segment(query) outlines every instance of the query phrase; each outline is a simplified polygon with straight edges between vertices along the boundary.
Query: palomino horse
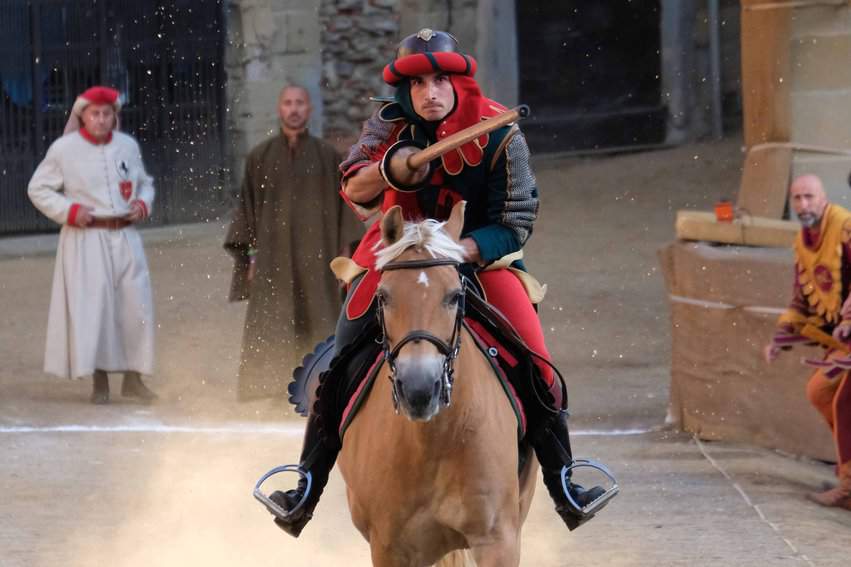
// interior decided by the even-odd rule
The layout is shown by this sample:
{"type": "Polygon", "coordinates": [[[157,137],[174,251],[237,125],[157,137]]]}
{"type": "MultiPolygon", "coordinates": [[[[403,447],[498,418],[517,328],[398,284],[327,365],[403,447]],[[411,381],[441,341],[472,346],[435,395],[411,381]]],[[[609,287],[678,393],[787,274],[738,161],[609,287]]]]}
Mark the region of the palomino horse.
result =
{"type": "Polygon", "coordinates": [[[379,567],[473,565],[479,567],[518,566],[520,558],[520,533],[533,496],[538,464],[531,454],[519,455],[517,418],[492,368],[461,323],[464,292],[457,267],[464,251],[458,241],[463,224],[464,204],[459,202],[446,225],[432,221],[405,224],[398,206],[387,211],[382,222],[383,251],[379,252],[377,267],[383,271],[377,294],[388,359],[374,383],[372,390],[346,432],[338,463],[345,481],[353,522],[370,544],[373,564],[379,567]]]}

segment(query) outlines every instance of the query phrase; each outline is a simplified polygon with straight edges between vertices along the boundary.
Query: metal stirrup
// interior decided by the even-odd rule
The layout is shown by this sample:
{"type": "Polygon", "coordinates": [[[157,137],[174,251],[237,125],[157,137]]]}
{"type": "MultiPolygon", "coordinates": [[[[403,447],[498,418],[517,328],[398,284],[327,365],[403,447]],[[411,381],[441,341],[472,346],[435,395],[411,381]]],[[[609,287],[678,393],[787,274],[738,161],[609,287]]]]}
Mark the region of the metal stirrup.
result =
{"type": "Polygon", "coordinates": [[[262,476],[256,484],[253,493],[254,497],[260,502],[265,505],[269,512],[282,521],[288,521],[294,513],[301,509],[305,504],[312,487],[312,474],[298,465],[284,465],[273,468],[262,476]],[[261,491],[261,485],[272,476],[285,472],[294,472],[305,478],[307,486],[302,497],[297,504],[289,511],[285,510],[261,491]]]}
{"type": "Polygon", "coordinates": [[[578,515],[582,517],[591,515],[601,508],[612,498],[619,493],[619,486],[616,480],[608,468],[601,463],[588,459],[576,459],[571,464],[562,467],[561,474],[562,488],[570,505],[578,515]],[[583,467],[591,468],[601,472],[613,484],[603,494],[583,507],[574,499],[569,489],[571,473],[575,469],[583,467]]]}

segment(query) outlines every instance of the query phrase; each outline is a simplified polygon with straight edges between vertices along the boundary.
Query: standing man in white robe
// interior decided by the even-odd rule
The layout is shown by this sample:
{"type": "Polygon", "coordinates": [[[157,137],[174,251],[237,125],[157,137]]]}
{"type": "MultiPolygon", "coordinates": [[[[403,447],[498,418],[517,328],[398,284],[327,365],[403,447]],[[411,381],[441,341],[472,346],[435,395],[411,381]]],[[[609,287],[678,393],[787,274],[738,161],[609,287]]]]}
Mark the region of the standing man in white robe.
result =
{"type": "Polygon", "coordinates": [[[58,246],[48,323],[44,369],[48,373],[67,378],[93,377],[92,403],[104,404],[109,402],[108,372],[124,372],[121,394],[150,403],[157,397],[141,380],[141,375],[153,373],[154,349],[153,307],[149,273],[140,235],[133,225],[149,216],[154,196],[152,178],[145,172],[139,146],[131,136],[118,131],[119,93],[111,88],[97,86],[86,90],[75,101],[64,135],[53,143],[27,186],[29,198],[44,215],[62,225],[58,246]]]}

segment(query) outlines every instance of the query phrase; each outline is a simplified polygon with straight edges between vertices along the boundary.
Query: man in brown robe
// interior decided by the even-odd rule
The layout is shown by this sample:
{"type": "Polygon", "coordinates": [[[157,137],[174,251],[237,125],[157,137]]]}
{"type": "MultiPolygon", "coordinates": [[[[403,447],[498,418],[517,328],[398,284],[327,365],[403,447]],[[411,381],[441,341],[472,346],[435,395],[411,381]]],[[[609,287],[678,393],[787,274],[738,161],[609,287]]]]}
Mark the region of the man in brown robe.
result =
{"type": "Polygon", "coordinates": [[[307,126],[311,110],[309,95],[302,86],[286,86],[280,93],[278,104],[281,132],[253,148],[247,158],[239,200],[224,245],[235,259],[230,301],[248,300],[239,374],[238,397],[241,401],[284,394],[293,370],[316,343],[333,333],[341,305],[341,294],[338,283],[328,265],[335,256],[346,252],[349,244],[358,237],[358,221],[338,195],[340,180],[338,167],[341,157],[331,146],[308,133],[307,126]]]}

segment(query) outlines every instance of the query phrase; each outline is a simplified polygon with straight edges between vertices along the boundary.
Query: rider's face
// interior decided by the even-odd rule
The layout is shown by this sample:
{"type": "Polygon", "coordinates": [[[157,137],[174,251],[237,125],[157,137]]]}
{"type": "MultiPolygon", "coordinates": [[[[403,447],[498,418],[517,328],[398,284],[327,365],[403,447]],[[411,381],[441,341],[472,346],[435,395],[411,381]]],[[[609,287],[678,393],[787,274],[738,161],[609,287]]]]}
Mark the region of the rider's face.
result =
{"type": "Polygon", "coordinates": [[[443,73],[434,73],[416,77],[410,78],[410,93],[415,112],[426,121],[438,121],[443,119],[452,111],[455,101],[455,95],[453,87],[448,75],[443,73]]]}

